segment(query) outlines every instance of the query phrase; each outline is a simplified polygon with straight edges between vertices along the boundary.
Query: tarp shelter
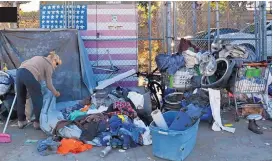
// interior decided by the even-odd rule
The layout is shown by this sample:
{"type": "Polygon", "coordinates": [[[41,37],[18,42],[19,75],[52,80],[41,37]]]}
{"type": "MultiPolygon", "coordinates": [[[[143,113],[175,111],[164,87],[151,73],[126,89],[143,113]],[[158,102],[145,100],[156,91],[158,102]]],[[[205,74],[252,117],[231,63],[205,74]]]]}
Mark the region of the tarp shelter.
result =
{"type": "Polygon", "coordinates": [[[1,62],[7,64],[8,69],[18,68],[23,61],[37,55],[42,56],[47,56],[50,50],[55,50],[62,60],[63,64],[57,68],[53,75],[53,83],[57,90],[60,91],[61,95],[56,101],[66,101],[77,100],[81,99],[86,96],[91,94],[96,85],[96,79],[93,72],[90,62],[82,40],[77,30],[59,30],[36,29],[34,30],[4,30],[0,31],[0,58],[1,62]]]}

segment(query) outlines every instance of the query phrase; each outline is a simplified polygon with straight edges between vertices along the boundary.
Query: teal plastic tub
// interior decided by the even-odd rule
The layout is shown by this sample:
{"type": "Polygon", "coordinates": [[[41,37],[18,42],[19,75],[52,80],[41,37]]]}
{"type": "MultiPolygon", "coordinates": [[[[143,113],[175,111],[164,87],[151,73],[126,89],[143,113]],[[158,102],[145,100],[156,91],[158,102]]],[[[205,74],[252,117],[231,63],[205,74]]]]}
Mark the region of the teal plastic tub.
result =
{"type": "MultiPolygon", "coordinates": [[[[153,155],[157,157],[169,160],[176,161],[182,161],[191,153],[195,146],[197,136],[198,128],[200,120],[198,120],[193,126],[183,131],[165,130],[161,129],[155,125],[154,121],[150,124],[150,128],[152,137],[153,144],[152,145],[153,155]]],[[[170,111],[165,113],[164,112],[163,116],[169,127],[170,125],[176,117],[178,113],[178,111],[170,111]]]]}

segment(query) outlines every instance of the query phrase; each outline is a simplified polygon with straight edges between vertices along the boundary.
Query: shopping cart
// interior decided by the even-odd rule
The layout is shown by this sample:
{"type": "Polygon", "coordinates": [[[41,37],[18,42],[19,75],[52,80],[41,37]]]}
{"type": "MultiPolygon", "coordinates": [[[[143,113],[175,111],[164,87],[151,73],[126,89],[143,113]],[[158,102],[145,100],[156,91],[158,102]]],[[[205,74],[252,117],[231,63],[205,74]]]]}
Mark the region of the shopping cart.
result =
{"type": "Polygon", "coordinates": [[[265,62],[257,62],[253,63],[245,63],[236,70],[236,74],[235,81],[233,97],[234,99],[236,112],[235,113],[235,121],[239,121],[239,113],[238,108],[242,108],[247,107],[253,105],[257,107],[265,107],[265,94],[267,90],[267,84],[270,70],[269,65],[270,67],[270,64],[265,62]],[[247,94],[253,101],[250,103],[241,102],[238,98],[238,96],[242,94],[247,94]],[[254,95],[259,95],[263,98],[259,101],[257,101],[254,95]]]}

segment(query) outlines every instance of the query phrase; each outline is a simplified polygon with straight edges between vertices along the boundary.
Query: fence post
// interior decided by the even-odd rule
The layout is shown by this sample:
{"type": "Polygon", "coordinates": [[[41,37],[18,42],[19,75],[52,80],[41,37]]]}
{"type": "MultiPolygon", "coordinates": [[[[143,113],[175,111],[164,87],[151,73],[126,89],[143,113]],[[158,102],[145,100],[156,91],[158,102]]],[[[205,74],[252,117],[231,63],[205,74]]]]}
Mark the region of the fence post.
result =
{"type": "Polygon", "coordinates": [[[171,24],[172,26],[171,19],[171,2],[169,1],[167,1],[167,36],[166,34],[167,38],[167,53],[170,54],[171,52],[171,44],[172,40],[171,33],[171,24]]]}
{"type": "Polygon", "coordinates": [[[220,40],[219,39],[220,34],[219,29],[219,25],[220,27],[219,22],[220,24],[219,19],[219,5],[217,1],[216,4],[216,28],[217,30],[216,41],[220,40]]]}
{"type": "Polygon", "coordinates": [[[267,2],[263,1],[261,3],[261,22],[262,20],[261,24],[262,30],[261,28],[262,32],[262,60],[266,60],[267,58],[267,37],[266,22],[266,3],[267,2]]]}
{"type": "MultiPolygon", "coordinates": [[[[210,27],[211,23],[210,25],[211,21],[211,16],[210,18],[211,14],[211,7],[210,9],[211,5],[210,7],[211,2],[209,0],[208,5],[208,35],[210,35],[210,27]]],[[[210,43],[210,36],[208,36],[208,44],[210,43]]],[[[210,45],[208,45],[208,49],[209,52],[210,50],[210,45]]]]}
{"type": "Polygon", "coordinates": [[[149,1],[148,4],[148,24],[149,36],[148,41],[149,39],[149,74],[152,70],[150,69],[152,68],[151,65],[152,59],[151,44],[151,1],[149,1]]]}
{"type": "Polygon", "coordinates": [[[259,23],[257,8],[257,3],[255,0],[254,5],[254,16],[255,30],[254,28],[255,36],[255,55],[259,56],[258,57],[257,61],[258,59],[259,61],[260,55],[259,48],[260,50],[260,48],[258,44],[259,40],[258,39],[258,27],[259,23]]]}
{"type": "MultiPolygon", "coordinates": [[[[19,8],[18,10],[19,4],[18,6],[16,1],[14,1],[12,5],[13,7],[17,7],[17,11],[19,11],[19,8]]],[[[19,22],[15,23],[11,23],[11,28],[17,28],[17,23],[19,22]]],[[[17,14],[19,14],[18,12],[17,14]]]]}
{"type": "Polygon", "coordinates": [[[173,1],[173,38],[172,42],[173,40],[172,45],[172,50],[174,54],[175,52],[175,47],[177,35],[176,31],[177,31],[176,27],[177,27],[176,19],[177,21],[176,16],[176,11],[177,13],[176,5],[176,1],[173,1]]]}
{"type": "Polygon", "coordinates": [[[163,23],[162,27],[162,31],[163,31],[162,36],[163,42],[162,40],[163,52],[166,53],[167,53],[166,48],[166,27],[167,23],[166,22],[166,18],[165,13],[166,15],[166,9],[165,4],[163,1],[161,8],[162,6],[162,9],[161,16],[163,20],[162,25],[163,23]]]}

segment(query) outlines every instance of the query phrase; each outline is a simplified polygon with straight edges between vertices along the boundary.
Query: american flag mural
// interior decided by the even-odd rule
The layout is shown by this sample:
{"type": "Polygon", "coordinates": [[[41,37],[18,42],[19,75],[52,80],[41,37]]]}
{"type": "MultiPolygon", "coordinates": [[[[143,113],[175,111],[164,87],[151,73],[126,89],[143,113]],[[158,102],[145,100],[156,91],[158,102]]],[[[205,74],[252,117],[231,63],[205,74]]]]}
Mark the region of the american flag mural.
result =
{"type": "Polygon", "coordinates": [[[76,29],[82,30],[86,30],[87,28],[87,5],[77,5],[71,6],[73,5],[67,5],[66,8],[62,5],[56,4],[50,4],[48,5],[40,5],[40,27],[43,28],[55,29],[58,28],[65,28],[65,26],[75,26],[76,29]],[[72,11],[74,14],[74,16],[72,16],[72,11]],[[69,16],[65,16],[65,14],[67,15],[69,16]]]}
{"type": "MultiPolygon", "coordinates": [[[[76,9],[80,12],[79,16],[83,16],[85,18],[83,24],[84,28],[78,28],[82,37],[85,41],[84,42],[85,47],[88,53],[89,59],[91,62],[91,64],[95,64],[97,68],[98,67],[109,69],[112,64],[120,69],[118,73],[114,73],[114,76],[132,69],[137,69],[137,57],[138,47],[137,40],[133,40],[138,37],[137,32],[138,27],[138,22],[136,6],[135,2],[128,4],[108,4],[107,2],[104,4],[100,4],[78,5],[81,7],[76,9]],[[111,57],[111,63],[107,54],[108,50],[111,57]],[[82,7],[86,5],[86,8],[82,7]]],[[[138,82],[138,78],[134,77],[129,77],[120,82],[113,85],[114,86],[119,85],[123,87],[130,87],[137,86],[138,82]]],[[[105,80],[111,73],[110,71],[93,68],[97,81],[105,80]]],[[[41,20],[43,22],[42,16],[48,16],[46,11],[52,11],[52,4],[41,5],[41,20]],[[47,8],[51,5],[51,10],[47,8]]],[[[53,25],[62,26],[58,24],[55,25],[55,20],[53,25]]],[[[75,19],[75,24],[78,20],[80,19],[75,19]]],[[[60,5],[60,10],[62,9],[62,5],[60,5]]],[[[41,27],[43,27],[43,23],[41,22],[41,27]]],[[[49,26],[44,26],[45,29],[49,26]]],[[[77,3],[75,6],[78,7],[77,3]]],[[[47,20],[46,18],[44,22],[47,20]]]]}

